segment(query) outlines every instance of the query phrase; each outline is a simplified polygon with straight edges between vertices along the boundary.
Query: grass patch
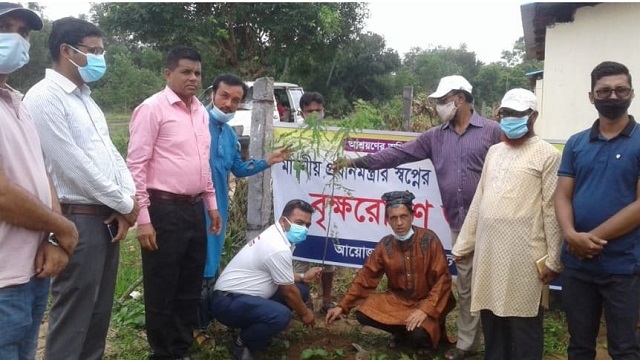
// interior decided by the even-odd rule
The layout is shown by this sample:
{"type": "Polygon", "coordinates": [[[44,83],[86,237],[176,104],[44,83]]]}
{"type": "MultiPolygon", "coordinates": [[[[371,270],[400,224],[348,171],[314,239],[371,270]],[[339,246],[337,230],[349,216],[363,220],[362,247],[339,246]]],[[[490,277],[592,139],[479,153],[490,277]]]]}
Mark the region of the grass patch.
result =
{"type": "MultiPolygon", "coordinates": [[[[271,346],[262,356],[262,360],[315,359],[354,359],[355,352],[350,343],[358,343],[369,352],[369,360],[412,360],[420,358],[409,348],[391,350],[386,348],[387,334],[357,325],[353,318],[340,320],[349,324],[339,329],[335,327],[328,329],[323,327],[323,319],[319,314],[316,319],[317,328],[312,330],[304,328],[299,321],[294,321],[290,329],[276,338],[271,346]]],[[[135,360],[147,358],[149,350],[144,329],[144,307],[142,298],[122,297],[129,288],[142,275],[139,245],[133,229],[121,244],[119,272],[117,280],[113,313],[105,360],[135,360]]],[[[247,179],[236,179],[236,188],[230,204],[229,219],[221,264],[226,265],[245,243],[246,216],[247,210],[247,179]]],[[[544,349],[545,359],[550,358],[558,359],[565,356],[568,340],[566,321],[561,311],[546,311],[544,323],[544,349]]],[[[236,332],[215,322],[210,326],[209,331],[216,343],[216,347],[198,348],[192,349],[192,359],[197,360],[211,359],[222,360],[230,360],[231,356],[226,349],[226,345],[235,337],[236,332]]],[[[358,269],[339,267],[336,271],[333,290],[334,299],[339,301],[347,290],[358,269]]],[[[447,317],[447,327],[449,335],[455,335],[457,331],[455,323],[457,308],[447,317]]],[[[446,348],[442,347],[431,359],[435,360],[442,359],[446,348]]],[[[385,276],[377,290],[384,291],[387,281],[385,276]]],[[[142,284],[134,290],[142,292],[142,284]]],[[[471,359],[477,360],[480,356],[471,359]]]]}

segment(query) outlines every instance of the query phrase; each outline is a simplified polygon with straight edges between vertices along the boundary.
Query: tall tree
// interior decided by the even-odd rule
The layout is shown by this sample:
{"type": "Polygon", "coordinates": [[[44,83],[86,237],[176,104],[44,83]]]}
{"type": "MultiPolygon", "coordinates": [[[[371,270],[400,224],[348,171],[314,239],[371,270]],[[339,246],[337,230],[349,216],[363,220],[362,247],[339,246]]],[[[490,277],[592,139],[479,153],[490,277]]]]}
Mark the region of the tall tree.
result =
{"type": "Polygon", "coordinates": [[[206,70],[213,72],[230,69],[249,80],[262,76],[282,73],[286,59],[298,56],[307,56],[318,49],[325,50],[357,34],[363,26],[366,13],[366,4],[360,3],[101,3],[93,6],[94,18],[104,30],[113,34],[120,39],[149,45],[161,51],[165,51],[178,44],[196,46],[209,60],[206,70]]]}

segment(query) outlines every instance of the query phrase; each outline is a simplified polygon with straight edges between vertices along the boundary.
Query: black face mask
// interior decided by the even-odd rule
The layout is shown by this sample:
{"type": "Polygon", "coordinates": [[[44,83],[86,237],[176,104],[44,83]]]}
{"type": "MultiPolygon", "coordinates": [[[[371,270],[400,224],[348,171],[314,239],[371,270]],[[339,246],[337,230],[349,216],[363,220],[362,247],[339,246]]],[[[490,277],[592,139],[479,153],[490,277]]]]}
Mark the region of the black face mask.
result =
{"type": "Polygon", "coordinates": [[[617,119],[625,113],[629,107],[632,99],[628,99],[594,99],[594,104],[598,112],[603,116],[608,119],[617,119]]]}

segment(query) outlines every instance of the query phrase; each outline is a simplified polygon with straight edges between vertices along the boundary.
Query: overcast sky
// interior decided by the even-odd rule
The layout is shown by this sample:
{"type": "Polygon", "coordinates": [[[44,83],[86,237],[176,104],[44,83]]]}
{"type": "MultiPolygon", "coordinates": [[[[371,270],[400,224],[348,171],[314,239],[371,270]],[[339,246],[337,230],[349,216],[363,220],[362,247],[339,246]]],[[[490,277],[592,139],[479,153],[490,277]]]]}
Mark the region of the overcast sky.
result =
{"type": "MultiPolygon", "coordinates": [[[[480,60],[486,63],[499,60],[502,50],[511,50],[515,41],[523,35],[520,11],[520,5],[527,2],[521,0],[509,1],[477,2],[453,0],[447,1],[393,1],[380,0],[369,3],[370,16],[365,29],[383,35],[388,47],[397,50],[401,56],[413,47],[427,48],[438,45],[456,47],[465,42],[469,50],[475,52],[480,60]]],[[[49,1],[40,1],[45,7],[45,16],[52,20],[66,16],[75,16],[89,12],[90,6],[88,2],[80,1],[49,1]]]]}

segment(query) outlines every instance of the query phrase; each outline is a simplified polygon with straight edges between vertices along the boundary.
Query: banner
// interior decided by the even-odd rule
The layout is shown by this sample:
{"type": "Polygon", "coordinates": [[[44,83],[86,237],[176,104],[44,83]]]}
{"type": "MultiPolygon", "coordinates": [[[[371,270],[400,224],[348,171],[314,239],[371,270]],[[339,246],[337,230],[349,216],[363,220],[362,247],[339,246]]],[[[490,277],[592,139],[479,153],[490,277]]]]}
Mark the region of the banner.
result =
{"type": "MultiPolygon", "coordinates": [[[[428,160],[404,164],[395,168],[376,170],[345,168],[335,175],[332,170],[333,159],[327,157],[327,153],[321,151],[318,157],[305,156],[300,167],[290,160],[272,167],[274,205],[274,213],[277,220],[288,201],[297,198],[309,202],[315,210],[307,241],[295,247],[294,259],[318,263],[329,264],[359,268],[382,237],[392,233],[386,222],[384,204],[380,197],[387,191],[410,191],[417,197],[414,201],[414,225],[434,230],[446,250],[451,273],[455,275],[455,267],[451,259],[451,237],[449,225],[445,217],[437,181],[432,163],[428,160]]],[[[406,142],[415,138],[419,134],[411,133],[366,130],[344,140],[344,157],[355,158],[406,142]]],[[[274,139],[287,132],[303,130],[280,124],[274,126],[274,139]]],[[[335,132],[336,128],[328,128],[328,132],[335,132]]]]}

